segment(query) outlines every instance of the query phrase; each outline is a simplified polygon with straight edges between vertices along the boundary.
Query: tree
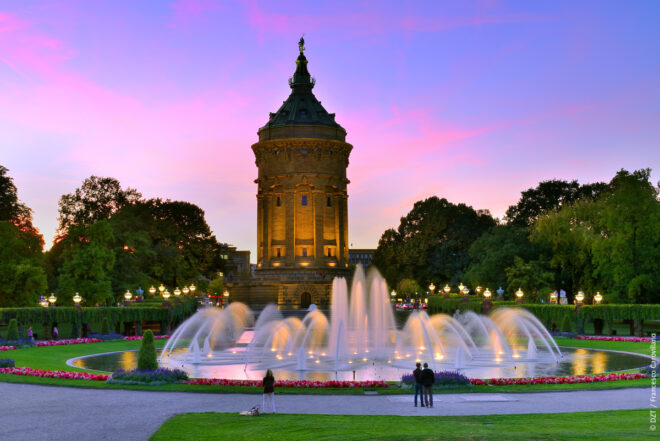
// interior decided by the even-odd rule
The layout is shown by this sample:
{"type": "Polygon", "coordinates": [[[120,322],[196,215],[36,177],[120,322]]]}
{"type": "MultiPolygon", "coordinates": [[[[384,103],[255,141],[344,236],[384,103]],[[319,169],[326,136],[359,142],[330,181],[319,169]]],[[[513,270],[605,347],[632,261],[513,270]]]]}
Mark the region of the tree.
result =
{"type": "Polygon", "coordinates": [[[389,229],[384,232],[374,255],[374,262],[391,286],[395,286],[403,278],[415,279],[425,286],[432,281],[459,281],[470,262],[469,249],[473,242],[496,223],[488,211],[477,211],[464,204],[456,205],[434,196],[425,200],[416,202],[410,212],[402,218],[397,230],[389,229]]]}
{"type": "Polygon", "coordinates": [[[607,184],[597,182],[597,183],[581,185],[575,180],[570,182],[559,180],[542,181],[536,188],[532,188],[522,192],[521,198],[517,204],[509,207],[506,213],[506,219],[508,223],[518,226],[525,227],[531,226],[542,214],[551,211],[557,212],[564,206],[569,205],[581,199],[596,200],[601,193],[607,189],[607,184]]]}
{"type": "Polygon", "coordinates": [[[525,292],[527,296],[532,302],[536,302],[540,296],[544,296],[553,290],[554,282],[554,274],[546,268],[542,262],[538,261],[533,261],[525,262],[521,257],[515,257],[512,266],[508,267],[505,271],[507,279],[507,292],[511,295],[520,288],[525,292]]]}
{"type": "Polygon", "coordinates": [[[32,224],[32,210],[18,200],[17,189],[12,178],[7,175],[8,169],[0,165],[0,221],[8,221],[18,228],[22,231],[31,233],[39,238],[43,246],[43,238],[32,224]]]}
{"type": "Polygon", "coordinates": [[[610,183],[612,191],[601,200],[599,240],[593,245],[593,254],[596,274],[601,282],[601,287],[611,294],[613,299],[621,302],[656,303],[660,302],[660,204],[658,200],[659,188],[650,183],[650,169],[631,172],[620,170],[610,183]]]}
{"type": "Polygon", "coordinates": [[[413,279],[402,279],[397,286],[397,293],[404,296],[409,295],[416,295],[414,294],[425,292],[417,282],[413,279]]]}
{"type": "Polygon", "coordinates": [[[46,291],[47,285],[46,275],[42,265],[42,238],[29,231],[24,231],[8,221],[0,221],[0,272],[0,307],[36,306],[40,295],[46,291]]]}
{"type": "Polygon", "coordinates": [[[480,286],[489,287],[494,290],[498,287],[507,287],[506,269],[513,266],[515,256],[527,260],[537,259],[540,251],[538,246],[529,240],[529,234],[526,229],[512,225],[496,225],[477,239],[469,249],[471,263],[465,274],[466,281],[472,286],[480,286]]]}
{"type": "Polygon", "coordinates": [[[64,236],[72,226],[77,225],[88,226],[99,220],[108,219],[123,207],[137,202],[141,199],[141,195],[137,190],[130,188],[123,190],[117,179],[92,176],[85,180],[80,188],[76,189],[74,193],[63,195],[59,202],[59,221],[58,236],[64,236]]]}
{"type": "Polygon", "coordinates": [[[111,247],[114,237],[108,221],[103,220],[88,226],[76,226],[70,229],[67,241],[67,248],[63,255],[63,263],[58,280],[59,286],[58,291],[65,295],[63,299],[64,303],[68,302],[75,292],[80,292],[88,305],[110,305],[114,303],[114,296],[110,276],[115,263],[115,254],[111,247]]]}

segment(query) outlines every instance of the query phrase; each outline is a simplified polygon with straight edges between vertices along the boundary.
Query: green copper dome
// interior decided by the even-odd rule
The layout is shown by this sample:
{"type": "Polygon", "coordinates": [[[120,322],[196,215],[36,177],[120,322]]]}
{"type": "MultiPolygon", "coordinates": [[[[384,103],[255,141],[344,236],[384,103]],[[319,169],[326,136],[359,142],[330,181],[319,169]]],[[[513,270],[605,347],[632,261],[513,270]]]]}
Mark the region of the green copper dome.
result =
{"type": "Polygon", "coordinates": [[[260,140],[291,138],[316,138],[345,140],[346,132],[335,120],[335,114],[328,113],[312,92],[315,82],[307,68],[307,60],[303,53],[304,49],[304,41],[302,37],[299,45],[300,53],[296,61],[296,70],[289,82],[292,91],[288,98],[275,113],[270,113],[269,120],[266,125],[260,128],[258,132],[260,140]]]}

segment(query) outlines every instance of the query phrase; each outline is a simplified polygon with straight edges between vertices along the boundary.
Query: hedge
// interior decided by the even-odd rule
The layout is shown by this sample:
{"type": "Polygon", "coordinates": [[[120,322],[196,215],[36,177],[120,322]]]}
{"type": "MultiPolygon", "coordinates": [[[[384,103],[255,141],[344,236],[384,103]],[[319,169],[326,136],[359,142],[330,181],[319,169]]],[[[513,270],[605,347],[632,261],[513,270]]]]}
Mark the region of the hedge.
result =
{"type": "Polygon", "coordinates": [[[127,307],[83,307],[80,312],[74,307],[48,307],[0,308],[0,323],[7,323],[13,319],[17,320],[19,326],[31,325],[37,323],[48,325],[54,323],[95,323],[102,322],[105,317],[110,324],[125,322],[158,321],[166,323],[180,322],[195,312],[197,308],[197,301],[193,299],[184,299],[180,302],[172,302],[169,308],[154,305],[149,307],[136,307],[132,305],[127,307]]]}
{"type": "MultiPolygon", "coordinates": [[[[646,320],[660,320],[660,305],[654,304],[620,304],[582,305],[576,313],[575,305],[537,304],[517,304],[511,301],[493,301],[493,308],[502,307],[521,307],[527,309],[544,323],[553,323],[560,325],[566,318],[576,325],[578,332],[586,319],[602,319],[609,328],[613,321],[633,320],[639,324],[646,320]]],[[[429,312],[453,314],[455,310],[481,312],[483,299],[477,298],[470,298],[466,302],[462,299],[435,297],[430,297],[429,302],[429,312]]]]}

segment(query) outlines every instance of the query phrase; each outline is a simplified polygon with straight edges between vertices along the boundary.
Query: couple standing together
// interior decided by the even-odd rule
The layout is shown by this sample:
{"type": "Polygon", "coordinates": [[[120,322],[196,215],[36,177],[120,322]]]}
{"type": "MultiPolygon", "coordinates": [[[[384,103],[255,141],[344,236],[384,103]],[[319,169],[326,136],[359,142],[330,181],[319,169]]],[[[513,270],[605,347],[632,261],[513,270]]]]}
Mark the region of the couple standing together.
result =
{"type": "Polygon", "coordinates": [[[417,397],[420,396],[421,403],[421,407],[433,407],[433,390],[432,388],[435,381],[435,376],[433,371],[428,368],[428,363],[424,363],[424,369],[421,368],[421,363],[416,363],[416,368],[413,373],[415,384],[414,406],[417,407],[417,397]]]}

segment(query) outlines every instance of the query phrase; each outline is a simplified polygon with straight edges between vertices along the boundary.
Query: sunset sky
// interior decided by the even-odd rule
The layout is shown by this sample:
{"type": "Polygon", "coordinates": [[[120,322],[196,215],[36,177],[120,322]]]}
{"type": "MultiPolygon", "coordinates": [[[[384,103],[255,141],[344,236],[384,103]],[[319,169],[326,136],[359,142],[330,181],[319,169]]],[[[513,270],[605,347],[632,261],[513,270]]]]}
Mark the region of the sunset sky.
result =
{"type": "Polygon", "coordinates": [[[436,195],[502,216],[523,190],[553,178],[590,182],[610,179],[618,169],[653,168],[652,180],[660,180],[660,1],[458,1],[207,1],[28,1],[0,0],[0,164],[10,169],[22,201],[34,210],[35,223],[50,246],[57,224],[57,205],[60,195],[74,191],[89,175],[110,176],[150,197],[189,201],[200,206],[218,239],[255,252],[256,244],[256,168],[250,145],[257,141],[256,131],[290,94],[287,80],[294,70],[298,39],[304,32],[310,71],[316,79],[315,95],[348,132],[347,141],[354,145],[349,168],[349,241],[354,247],[375,248],[382,231],[397,224],[417,200],[436,195]]]}

